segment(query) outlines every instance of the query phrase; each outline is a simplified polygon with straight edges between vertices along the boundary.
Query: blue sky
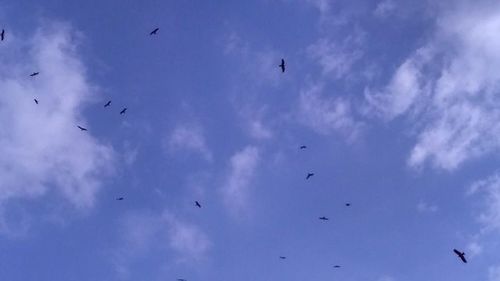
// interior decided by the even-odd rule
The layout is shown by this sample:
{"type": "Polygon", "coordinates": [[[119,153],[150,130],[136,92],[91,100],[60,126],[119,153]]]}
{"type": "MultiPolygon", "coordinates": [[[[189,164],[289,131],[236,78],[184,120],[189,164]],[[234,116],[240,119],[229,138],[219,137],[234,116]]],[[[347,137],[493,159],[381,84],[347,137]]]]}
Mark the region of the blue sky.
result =
{"type": "Polygon", "coordinates": [[[0,274],[2,280],[73,280],[77,281],[148,280],[348,280],[396,281],[403,280],[500,280],[499,235],[500,225],[499,112],[500,70],[500,5],[494,1],[349,1],[335,0],[175,1],[18,1],[0,2],[0,27],[7,31],[0,45],[0,274]],[[453,247],[465,251],[469,264],[463,264],[452,252],[453,247]],[[282,57],[287,61],[287,71],[281,74],[278,65],[282,57]],[[160,28],[156,37],[148,34],[156,27],[160,28]],[[195,208],[194,200],[200,201],[202,208],[195,208]],[[88,128],[87,132],[79,131],[77,125],[88,128]],[[307,172],[316,174],[305,181],[307,172]],[[110,99],[111,107],[102,107],[110,99]],[[126,115],[118,114],[126,106],[126,115]]]}

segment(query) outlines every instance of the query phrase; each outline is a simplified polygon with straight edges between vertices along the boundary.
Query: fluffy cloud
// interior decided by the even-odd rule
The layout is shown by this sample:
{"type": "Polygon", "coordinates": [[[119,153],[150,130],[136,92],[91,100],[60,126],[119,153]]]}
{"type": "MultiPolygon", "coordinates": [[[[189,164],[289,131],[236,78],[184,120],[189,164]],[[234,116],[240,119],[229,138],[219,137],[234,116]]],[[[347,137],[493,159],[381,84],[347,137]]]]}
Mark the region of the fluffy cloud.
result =
{"type": "Polygon", "coordinates": [[[167,140],[167,150],[173,153],[179,151],[193,151],[201,154],[206,160],[211,161],[212,159],[212,154],[210,150],[206,144],[205,139],[202,128],[198,125],[192,124],[183,124],[176,127],[170,135],[167,140]]]}
{"type": "Polygon", "coordinates": [[[232,213],[240,213],[246,208],[249,194],[249,188],[256,168],[259,161],[259,150],[253,146],[247,146],[247,147],[233,155],[230,160],[229,174],[222,188],[222,193],[226,204],[232,213]]]}
{"type": "Polygon", "coordinates": [[[94,204],[95,197],[101,185],[101,178],[112,170],[113,154],[112,148],[102,143],[92,135],[92,126],[86,122],[82,114],[84,108],[96,98],[96,88],[87,79],[85,68],[78,53],[78,35],[70,27],[60,24],[52,24],[41,27],[32,38],[16,38],[12,36],[6,39],[13,41],[1,46],[0,59],[2,66],[0,73],[0,121],[3,125],[0,136],[0,205],[12,198],[37,198],[49,192],[58,193],[79,209],[86,209],[94,204]],[[75,125],[89,126],[89,132],[81,132],[75,125]],[[33,71],[40,71],[40,76],[28,77],[33,71]],[[38,106],[33,102],[34,97],[39,100],[38,106]]]}
{"type": "Polygon", "coordinates": [[[368,102],[374,110],[391,120],[399,116],[407,117],[412,124],[418,124],[414,129],[417,133],[417,141],[408,160],[410,166],[417,167],[429,162],[437,167],[449,170],[455,169],[466,160],[497,150],[500,146],[497,136],[500,132],[500,111],[497,106],[499,102],[500,79],[497,74],[500,70],[500,39],[495,35],[500,26],[499,3],[489,5],[465,6],[458,8],[448,8],[437,23],[437,29],[433,38],[403,62],[394,74],[388,85],[380,92],[367,92],[366,97],[368,102]]]}

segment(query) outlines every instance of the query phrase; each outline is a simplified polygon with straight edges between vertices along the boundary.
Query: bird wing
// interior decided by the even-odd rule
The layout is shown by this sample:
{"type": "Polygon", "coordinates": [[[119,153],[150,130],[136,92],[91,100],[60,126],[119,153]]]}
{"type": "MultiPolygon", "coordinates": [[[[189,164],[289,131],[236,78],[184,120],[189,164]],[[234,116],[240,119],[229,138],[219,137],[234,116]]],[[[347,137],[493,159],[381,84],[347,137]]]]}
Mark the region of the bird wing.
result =
{"type": "Polygon", "coordinates": [[[455,249],[453,249],[453,252],[458,255],[459,255],[459,256],[463,254],[459,251],[455,249]]]}
{"type": "Polygon", "coordinates": [[[461,260],[465,263],[467,263],[467,261],[463,255],[460,255],[461,260]]]}

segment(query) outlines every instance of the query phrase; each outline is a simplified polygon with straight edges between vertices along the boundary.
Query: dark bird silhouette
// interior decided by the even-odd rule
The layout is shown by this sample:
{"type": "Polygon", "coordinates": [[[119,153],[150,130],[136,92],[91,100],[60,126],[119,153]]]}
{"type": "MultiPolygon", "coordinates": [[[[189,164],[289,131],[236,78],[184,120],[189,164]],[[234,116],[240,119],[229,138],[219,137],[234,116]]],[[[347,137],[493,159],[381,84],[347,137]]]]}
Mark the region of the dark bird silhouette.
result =
{"type": "Polygon", "coordinates": [[[150,32],[150,35],[156,35],[159,30],[159,28],[155,28],[154,30],[150,32]]]}
{"type": "Polygon", "coordinates": [[[0,32],[0,37],[1,41],[3,41],[5,37],[5,31],[3,28],[1,34],[0,32]]]}
{"type": "Polygon", "coordinates": [[[308,147],[305,145],[303,145],[298,148],[302,149],[306,149],[308,147]]]}
{"type": "Polygon", "coordinates": [[[178,278],[177,281],[188,281],[186,279],[178,278]]]}
{"type": "Polygon", "coordinates": [[[348,207],[352,205],[350,203],[346,203],[346,204],[344,205],[348,207]]]}
{"type": "Polygon", "coordinates": [[[195,201],[195,205],[199,208],[201,208],[201,204],[197,201],[195,201]]]}
{"type": "Polygon", "coordinates": [[[465,253],[463,252],[461,252],[455,249],[453,249],[453,252],[465,263],[467,263],[467,260],[465,258],[465,253]]]}
{"type": "Polygon", "coordinates": [[[329,220],[329,218],[322,216],[324,217],[319,217],[320,220],[324,220],[325,221],[329,220]]]}
{"type": "Polygon", "coordinates": [[[335,265],[332,267],[336,268],[340,268],[342,266],[338,265],[335,265]]]}
{"type": "Polygon", "coordinates": [[[116,198],[117,201],[121,201],[124,200],[124,197],[120,197],[116,198]]]}
{"type": "Polygon", "coordinates": [[[79,126],[76,126],[82,131],[87,131],[87,129],[83,127],[79,126]]]}
{"type": "Polygon", "coordinates": [[[315,173],[308,173],[306,177],[306,180],[315,175],[313,174],[315,173]]]}
{"type": "Polygon", "coordinates": [[[278,257],[281,259],[287,259],[285,258],[287,257],[283,256],[278,257]]]}
{"type": "Polygon", "coordinates": [[[107,107],[111,105],[111,100],[107,102],[104,106],[105,107],[107,107]]]}
{"type": "Polygon", "coordinates": [[[40,104],[39,103],[37,99],[34,99],[34,101],[36,104],[40,104]]]}
{"type": "Polygon", "coordinates": [[[121,112],[120,110],[120,114],[125,114],[125,113],[127,109],[128,108],[124,108],[121,112]]]}
{"type": "Polygon", "coordinates": [[[283,74],[285,71],[285,63],[284,59],[281,59],[281,64],[279,66],[281,69],[283,74]]]}
{"type": "Polygon", "coordinates": [[[40,74],[38,73],[40,72],[35,72],[29,75],[32,77],[33,77],[40,74]]]}

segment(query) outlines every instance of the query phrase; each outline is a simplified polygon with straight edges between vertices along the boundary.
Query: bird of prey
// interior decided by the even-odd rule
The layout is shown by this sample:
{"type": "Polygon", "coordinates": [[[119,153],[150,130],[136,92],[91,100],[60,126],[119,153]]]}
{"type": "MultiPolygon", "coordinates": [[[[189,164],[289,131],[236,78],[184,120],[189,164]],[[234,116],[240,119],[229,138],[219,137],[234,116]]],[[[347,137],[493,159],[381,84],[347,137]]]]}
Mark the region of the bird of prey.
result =
{"type": "Polygon", "coordinates": [[[281,64],[279,66],[281,69],[283,74],[285,71],[285,63],[284,59],[281,59],[281,64]]]}
{"type": "Polygon", "coordinates": [[[178,278],[177,281],[188,281],[186,279],[178,278]]]}
{"type": "Polygon", "coordinates": [[[306,145],[302,145],[298,148],[302,149],[306,149],[308,147],[306,145]]]}
{"type": "Polygon", "coordinates": [[[87,129],[78,125],[77,127],[82,131],[87,131],[87,129]]]}
{"type": "Polygon", "coordinates": [[[285,258],[287,257],[283,256],[278,257],[281,259],[287,259],[285,258]]]}
{"type": "Polygon", "coordinates": [[[351,204],[350,203],[346,203],[345,206],[349,207],[351,204]]]}
{"type": "Polygon", "coordinates": [[[159,28],[155,28],[154,30],[150,32],[150,35],[156,35],[159,30],[159,28]]]}
{"type": "Polygon", "coordinates": [[[121,201],[124,200],[124,197],[120,197],[116,198],[117,201],[121,201]]]}
{"type": "Polygon", "coordinates": [[[111,100],[107,102],[104,106],[105,107],[106,107],[110,106],[111,102],[111,100]]]}
{"type": "Polygon", "coordinates": [[[308,173],[306,177],[306,180],[315,175],[313,174],[315,173],[308,173]]]}
{"type": "Polygon", "coordinates": [[[3,28],[0,34],[0,38],[2,42],[3,41],[5,37],[5,31],[3,28]]]}
{"type": "Polygon", "coordinates": [[[34,101],[37,105],[39,103],[37,99],[34,99],[34,101]]]}
{"type": "Polygon", "coordinates": [[[40,72],[35,72],[29,75],[32,77],[33,77],[40,74],[38,73],[40,72]]]}
{"type": "Polygon", "coordinates": [[[342,266],[338,265],[335,265],[332,267],[336,268],[340,268],[342,266]]]}
{"type": "Polygon", "coordinates": [[[467,260],[465,258],[465,253],[463,252],[461,252],[455,249],[453,249],[453,252],[465,263],[467,263],[467,260]]]}
{"type": "Polygon", "coordinates": [[[324,220],[325,221],[329,220],[329,218],[322,216],[324,217],[319,217],[320,220],[324,220]]]}
{"type": "Polygon", "coordinates": [[[201,204],[197,201],[195,201],[195,205],[199,208],[201,208],[201,204]]]}
{"type": "Polygon", "coordinates": [[[124,108],[121,112],[120,110],[120,114],[125,114],[125,113],[127,109],[128,108],[124,108]]]}

